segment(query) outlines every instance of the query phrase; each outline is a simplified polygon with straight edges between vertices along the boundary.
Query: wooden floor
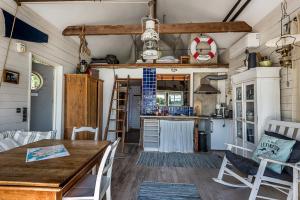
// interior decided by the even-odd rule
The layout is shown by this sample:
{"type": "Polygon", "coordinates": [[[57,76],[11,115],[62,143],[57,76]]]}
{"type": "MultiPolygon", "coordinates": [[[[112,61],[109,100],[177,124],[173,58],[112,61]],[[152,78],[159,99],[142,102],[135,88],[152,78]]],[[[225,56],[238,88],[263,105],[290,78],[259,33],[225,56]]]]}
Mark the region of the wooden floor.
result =
{"type": "MultiPolygon", "coordinates": [[[[112,185],[112,200],[135,200],[140,186],[143,181],[152,181],[176,183],[190,183],[195,184],[198,188],[201,196],[203,200],[244,200],[248,199],[250,193],[249,189],[241,188],[237,189],[224,186],[221,185],[212,181],[212,178],[217,176],[219,170],[213,169],[186,168],[148,167],[137,166],[136,164],[139,154],[141,151],[137,145],[132,145],[126,144],[127,157],[116,159],[114,163],[112,185]]],[[[274,198],[285,199],[278,192],[273,189],[267,188],[263,188],[261,193],[267,194],[274,198]]]]}

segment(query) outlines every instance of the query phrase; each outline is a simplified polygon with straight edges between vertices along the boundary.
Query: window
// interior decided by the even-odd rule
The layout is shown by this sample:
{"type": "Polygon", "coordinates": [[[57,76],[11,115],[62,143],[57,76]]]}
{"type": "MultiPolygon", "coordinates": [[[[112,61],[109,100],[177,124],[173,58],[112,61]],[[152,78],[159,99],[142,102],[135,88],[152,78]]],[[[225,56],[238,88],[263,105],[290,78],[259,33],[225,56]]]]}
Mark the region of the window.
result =
{"type": "Polygon", "coordinates": [[[31,90],[37,90],[41,89],[41,88],[43,85],[43,80],[42,76],[38,73],[36,72],[32,72],[31,75],[31,90]]]}
{"type": "Polygon", "coordinates": [[[183,93],[181,92],[169,92],[169,106],[183,106],[183,93]]]}
{"type": "Polygon", "coordinates": [[[164,91],[157,91],[156,101],[159,106],[183,106],[184,102],[183,97],[183,92],[164,91]]]}
{"type": "Polygon", "coordinates": [[[167,104],[167,93],[165,92],[158,92],[160,91],[157,92],[156,101],[159,106],[166,106],[167,104]]]}

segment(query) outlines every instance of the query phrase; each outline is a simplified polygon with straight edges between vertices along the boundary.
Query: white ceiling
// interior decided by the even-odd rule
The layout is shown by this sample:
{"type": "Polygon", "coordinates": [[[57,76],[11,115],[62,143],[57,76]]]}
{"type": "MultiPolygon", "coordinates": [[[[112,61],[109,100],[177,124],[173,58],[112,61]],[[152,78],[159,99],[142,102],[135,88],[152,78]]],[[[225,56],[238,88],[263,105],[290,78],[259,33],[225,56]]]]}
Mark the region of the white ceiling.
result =
{"type": "MultiPolygon", "coordinates": [[[[98,2],[74,2],[52,3],[31,3],[26,5],[38,14],[55,26],[61,31],[65,28],[70,25],[97,24],[133,24],[140,23],[140,19],[144,16],[148,14],[148,9],[147,4],[137,3],[133,4],[117,3],[102,3],[98,2]]],[[[162,23],[164,14],[165,23],[203,22],[222,21],[237,0],[158,0],[157,12],[158,17],[162,23]]],[[[88,39],[89,46],[94,56],[100,57],[109,54],[113,54],[117,55],[121,62],[126,62],[129,57],[132,44],[132,40],[130,36],[89,36],[88,39]]],[[[241,20],[246,21],[249,25],[253,26],[280,4],[281,0],[252,0],[247,7],[236,20],[241,20]]],[[[220,48],[227,48],[244,35],[241,33],[225,33],[223,34],[210,34],[216,41],[220,48]]],[[[140,2],[148,0],[113,0],[116,1],[135,1],[140,2]]],[[[184,41],[187,49],[189,44],[188,40],[184,41]]]]}

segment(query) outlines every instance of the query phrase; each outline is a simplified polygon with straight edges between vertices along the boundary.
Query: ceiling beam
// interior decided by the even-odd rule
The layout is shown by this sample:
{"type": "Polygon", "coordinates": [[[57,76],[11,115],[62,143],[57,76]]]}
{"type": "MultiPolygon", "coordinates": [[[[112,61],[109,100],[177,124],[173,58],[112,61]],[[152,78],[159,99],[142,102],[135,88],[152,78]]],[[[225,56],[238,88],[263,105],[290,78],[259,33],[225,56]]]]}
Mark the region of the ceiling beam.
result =
{"type": "Polygon", "coordinates": [[[69,2],[82,1],[87,1],[91,2],[93,1],[94,3],[94,0],[17,0],[21,3],[36,3],[51,2],[64,2],[71,1],[69,2]]]}
{"type": "MultiPolygon", "coordinates": [[[[218,22],[196,23],[174,24],[160,24],[160,34],[181,34],[202,33],[213,33],[236,32],[252,32],[252,27],[247,24],[246,22],[242,21],[237,21],[235,22],[218,22]]],[[[131,35],[131,34],[135,35],[142,34],[142,27],[139,23],[135,25],[85,25],[85,35],[131,35]]],[[[81,34],[83,26],[68,26],[63,32],[63,36],[77,36],[81,34]]]]}

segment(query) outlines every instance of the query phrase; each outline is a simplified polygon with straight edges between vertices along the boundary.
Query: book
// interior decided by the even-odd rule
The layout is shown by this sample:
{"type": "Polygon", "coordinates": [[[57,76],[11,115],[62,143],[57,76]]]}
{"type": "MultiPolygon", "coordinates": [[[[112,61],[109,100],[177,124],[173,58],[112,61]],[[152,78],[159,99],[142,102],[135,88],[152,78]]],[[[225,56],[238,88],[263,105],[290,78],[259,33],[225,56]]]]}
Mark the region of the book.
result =
{"type": "Polygon", "coordinates": [[[29,148],[27,149],[26,162],[40,161],[43,160],[58,158],[68,156],[70,155],[64,145],[57,145],[53,146],[50,146],[33,148],[29,148]]]}

